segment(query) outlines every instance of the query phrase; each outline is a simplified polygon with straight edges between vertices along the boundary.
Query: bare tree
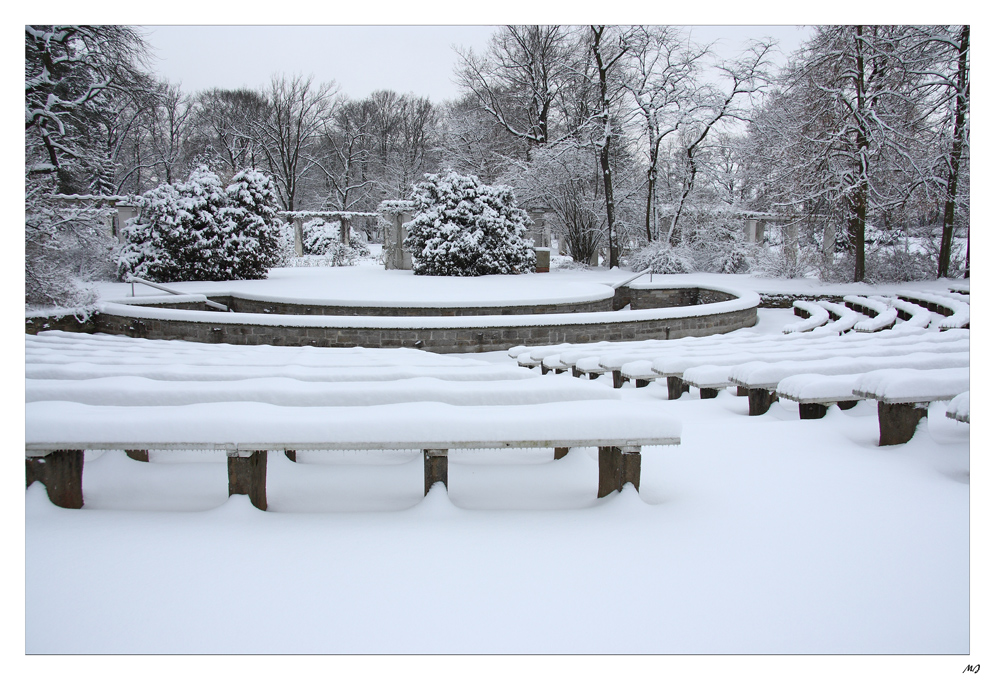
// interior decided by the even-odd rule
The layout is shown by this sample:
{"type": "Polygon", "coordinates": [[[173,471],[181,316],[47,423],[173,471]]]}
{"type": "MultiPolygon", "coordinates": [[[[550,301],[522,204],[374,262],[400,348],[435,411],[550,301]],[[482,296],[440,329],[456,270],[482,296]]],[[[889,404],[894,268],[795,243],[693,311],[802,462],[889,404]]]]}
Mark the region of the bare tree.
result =
{"type": "Polygon", "coordinates": [[[697,99],[693,96],[698,89],[699,63],[708,52],[706,48],[691,44],[678,28],[669,26],[638,26],[629,35],[630,49],[625,65],[626,71],[625,86],[643,117],[645,140],[646,168],[646,201],[644,226],[647,240],[654,241],[659,231],[659,218],[657,210],[657,188],[661,143],[692,119],[698,105],[697,99]]]}
{"type": "Polygon", "coordinates": [[[695,108],[701,114],[694,122],[684,128],[683,145],[683,187],[668,232],[668,241],[674,246],[680,242],[680,218],[688,198],[694,187],[700,164],[698,156],[709,135],[723,119],[745,119],[745,112],[738,104],[742,96],[757,92],[764,87],[767,80],[768,55],[773,46],[770,42],[754,41],[749,46],[743,56],[734,61],[720,63],[715,67],[730,82],[726,90],[707,85],[702,86],[696,95],[700,102],[695,108]]]}
{"type": "Polygon", "coordinates": [[[268,114],[268,103],[264,95],[256,91],[245,89],[230,90],[212,89],[198,93],[195,99],[195,108],[193,124],[195,138],[193,142],[201,152],[216,159],[228,174],[232,175],[245,168],[255,167],[263,159],[260,144],[255,131],[268,114]]]}
{"type": "MultiPolygon", "coordinates": [[[[970,25],[962,25],[959,32],[959,39],[952,46],[940,36],[931,39],[942,41],[941,46],[946,43],[948,53],[953,52],[955,68],[944,71],[938,70],[952,100],[953,117],[947,163],[941,243],[938,261],[938,277],[948,277],[949,270],[959,182],[961,175],[961,162],[969,141],[969,123],[968,119],[970,84],[969,70],[970,25]]],[[[966,279],[969,275],[969,248],[965,275],[966,279]]]]}
{"type": "Polygon", "coordinates": [[[560,26],[516,25],[502,27],[492,38],[487,53],[482,56],[475,55],[471,50],[460,52],[461,64],[457,72],[458,83],[475,96],[479,106],[496,120],[509,133],[527,143],[527,150],[554,140],[552,128],[555,124],[554,107],[563,86],[570,81],[574,48],[572,28],[560,26]]]}
{"type": "Polygon", "coordinates": [[[269,171],[275,182],[280,200],[285,210],[293,211],[302,185],[316,164],[312,148],[328,121],[332,110],[335,87],[333,83],[314,85],[312,76],[295,75],[290,77],[281,75],[273,77],[266,93],[269,105],[266,118],[254,126],[269,171]]]}
{"type": "Polygon", "coordinates": [[[853,280],[860,281],[866,277],[866,226],[872,214],[884,225],[902,217],[899,212],[914,204],[916,195],[933,191],[935,173],[929,152],[937,110],[936,91],[941,87],[934,76],[936,55],[928,41],[920,40],[920,30],[910,26],[822,26],[782,77],[782,89],[767,102],[754,127],[754,154],[772,170],[766,181],[766,190],[776,206],[825,206],[845,229],[844,247],[854,255],[853,280]]]}

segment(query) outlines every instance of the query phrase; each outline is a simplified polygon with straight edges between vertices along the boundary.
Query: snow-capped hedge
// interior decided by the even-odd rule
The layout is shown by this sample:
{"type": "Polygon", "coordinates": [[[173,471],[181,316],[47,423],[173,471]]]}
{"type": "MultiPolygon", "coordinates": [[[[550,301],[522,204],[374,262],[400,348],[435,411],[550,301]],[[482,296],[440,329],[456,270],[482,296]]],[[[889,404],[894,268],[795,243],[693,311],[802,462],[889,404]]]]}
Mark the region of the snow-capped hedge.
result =
{"type": "Polygon", "coordinates": [[[408,232],[404,245],[412,254],[414,274],[458,276],[476,276],[492,274],[513,274],[534,272],[536,260],[531,241],[526,239],[526,230],[530,221],[525,211],[517,207],[511,187],[484,185],[474,176],[466,176],[450,171],[445,174],[426,174],[425,181],[415,185],[412,196],[416,217],[407,224],[408,232]]]}
{"type": "Polygon", "coordinates": [[[274,264],[278,255],[279,227],[276,218],[276,195],[272,179],[254,169],[244,170],[233,177],[231,185],[223,189],[217,175],[201,165],[191,173],[187,181],[173,185],[162,184],[139,197],[140,216],[121,229],[126,241],[119,253],[118,267],[121,275],[129,274],[159,282],[192,280],[211,281],[265,278],[268,268],[274,264]]]}

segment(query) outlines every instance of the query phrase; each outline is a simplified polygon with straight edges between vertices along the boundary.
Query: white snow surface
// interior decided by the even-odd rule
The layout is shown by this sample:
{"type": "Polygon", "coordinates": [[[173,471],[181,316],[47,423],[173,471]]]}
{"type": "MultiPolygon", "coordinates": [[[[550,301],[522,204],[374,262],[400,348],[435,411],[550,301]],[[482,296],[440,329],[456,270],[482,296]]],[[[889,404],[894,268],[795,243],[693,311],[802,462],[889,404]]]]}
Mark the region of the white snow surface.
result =
{"type": "MultiPolygon", "coordinates": [[[[748,417],[746,400],[725,389],[708,401],[692,393],[668,402],[664,385],[624,386],[608,404],[642,406],[681,424],[681,445],[644,448],[639,494],[631,487],[597,500],[597,449],[576,449],[554,462],[552,449],[451,452],[448,495],[438,484],[424,499],[421,452],[306,452],[295,463],[271,453],[267,473],[269,512],[259,512],[242,496],[228,497],[225,454],[151,451],[152,464],[133,461],[119,451],[87,452],[83,478],[84,510],[53,507],[39,483],[27,488],[25,499],[25,651],[32,653],[462,653],[835,654],[816,661],[828,669],[877,667],[905,677],[938,677],[981,659],[921,656],[977,653],[979,628],[970,644],[969,604],[985,590],[983,580],[969,588],[969,425],[946,417],[946,403],[933,404],[909,443],[879,449],[875,403],[863,402],[846,412],[832,406],[824,419],[800,421],[794,403],[774,403],[764,416],[748,417]]],[[[244,363],[254,348],[218,346],[191,353],[180,344],[146,341],[144,349],[117,338],[119,363],[90,361],[90,379],[108,382],[137,372],[101,373],[116,368],[167,371],[211,359],[199,369],[223,372],[268,371],[252,378],[276,384],[281,365],[244,363]],[[162,366],[125,364],[134,352],[162,366]]],[[[697,275],[675,279],[789,294],[895,294],[892,287],[697,275]]],[[[521,385],[567,384],[519,366],[505,352],[457,357],[530,376],[521,385]]],[[[755,333],[775,337],[792,318],[789,309],[761,309],[755,333]]],[[[275,272],[271,281],[223,283],[289,296],[292,286],[275,272]]],[[[596,270],[548,275],[607,284],[629,272],[596,270]]],[[[772,658],[690,657],[696,673],[732,658],[735,669],[772,658]]],[[[783,656],[772,659],[796,667],[779,677],[799,677],[815,662],[811,657],[783,656]]],[[[367,285],[360,267],[313,279],[367,285]]],[[[599,667],[599,658],[584,656],[578,672],[599,667]]],[[[294,359],[302,373],[336,369],[305,364],[294,359]]],[[[610,386],[610,375],[575,384],[610,386]]],[[[948,281],[922,283],[922,290],[941,291],[948,281]]],[[[396,375],[411,369],[398,349],[396,375]]],[[[601,401],[555,402],[560,410],[601,401]]],[[[175,284],[202,294],[209,284],[175,284]]],[[[654,663],[676,663],[684,657],[655,658],[654,663]]],[[[398,299],[410,278],[399,277],[398,299]]],[[[331,289],[309,293],[334,298],[331,289]]],[[[607,658],[613,668],[628,659],[607,658]]]]}

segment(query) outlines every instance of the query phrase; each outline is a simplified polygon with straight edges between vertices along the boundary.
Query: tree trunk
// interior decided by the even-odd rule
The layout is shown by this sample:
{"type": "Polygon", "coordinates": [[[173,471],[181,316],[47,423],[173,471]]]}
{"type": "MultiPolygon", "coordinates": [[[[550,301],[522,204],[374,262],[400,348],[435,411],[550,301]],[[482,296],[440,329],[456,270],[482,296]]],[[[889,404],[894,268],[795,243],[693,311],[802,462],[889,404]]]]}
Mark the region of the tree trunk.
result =
{"type": "Polygon", "coordinates": [[[619,252],[615,230],[615,209],[613,193],[613,182],[610,161],[610,152],[612,137],[607,80],[609,66],[604,62],[601,50],[601,40],[605,26],[598,28],[591,26],[594,38],[592,49],[596,60],[599,78],[601,113],[604,138],[599,150],[599,159],[605,191],[606,214],[609,246],[609,268],[619,267],[619,252]]]}
{"type": "Polygon", "coordinates": [[[958,63],[956,105],[952,147],[950,157],[941,242],[938,267],[938,278],[948,277],[952,242],[960,161],[963,152],[967,106],[967,52],[969,48],[969,25],[963,25],[961,33],[961,39],[958,63]]]}

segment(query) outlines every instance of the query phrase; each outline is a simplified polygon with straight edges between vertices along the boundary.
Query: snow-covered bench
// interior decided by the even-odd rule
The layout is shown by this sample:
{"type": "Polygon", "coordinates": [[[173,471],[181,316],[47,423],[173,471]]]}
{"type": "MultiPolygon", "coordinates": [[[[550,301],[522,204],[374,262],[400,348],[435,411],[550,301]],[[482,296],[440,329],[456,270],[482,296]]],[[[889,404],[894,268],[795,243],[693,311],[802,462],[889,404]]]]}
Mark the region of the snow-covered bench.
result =
{"type": "Polygon", "coordinates": [[[899,291],[898,298],[925,307],[930,311],[946,317],[935,325],[942,330],[957,328],[969,328],[970,316],[970,303],[955,298],[951,295],[944,295],[915,291],[899,291]]]}
{"type": "Polygon", "coordinates": [[[969,391],[965,391],[952,399],[949,404],[946,413],[947,417],[951,418],[960,422],[970,423],[970,398],[969,391]]]}
{"type": "MultiPolygon", "coordinates": [[[[751,362],[766,362],[773,363],[791,360],[807,361],[838,356],[887,356],[918,351],[934,350],[939,352],[968,350],[969,331],[950,331],[953,335],[934,332],[922,332],[888,335],[892,331],[883,331],[873,336],[855,335],[833,338],[824,338],[790,346],[791,352],[784,349],[772,349],[759,343],[756,350],[685,356],[666,357],[655,360],[651,368],[657,375],[668,377],[668,384],[679,381],[697,387],[705,398],[716,395],[718,390],[735,384],[729,377],[729,368],[751,362]]],[[[741,387],[740,394],[748,394],[746,387],[741,387]]]]}
{"type": "Polygon", "coordinates": [[[803,317],[802,321],[796,322],[791,324],[785,325],[782,331],[785,334],[810,331],[829,322],[829,311],[815,302],[800,300],[793,301],[793,307],[795,315],[803,317]]]}
{"type": "Polygon", "coordinates": [[[752,362],[731,367],[698,367],[685,372],[685,380],[694,386],[716,387],[720,380],[718,376],[725,374],[729,383],[745,388],[748,392],[751,416],[766,413],[772,403],[777,400],[777,387],[781,381],[793,375],[808,373],[827,375],[841,375],[870,372],[886,368],[912,369],[917,368],[944,368],[965,367],[969,365],[969,352],[965,346],[946,348],[953,351],[938,351],[943,345],[932,348],[924,348],[904,354],[891,352],[879,352],[853,356],[836,356],[808,361],[752,362]]]}
{"type": "Polygon", "coordinates": [[[83,452],[87,450],[208,450],[228,452],[229,494],[247,494],[255,507],[266,509],[266,463],[268,451],[329,450],[423,450],[425,471],[425,494],[435,482],[448,483],[447,451],[453,449],[553,448],[557,458],[573,447],[599,447],[599,498],[631,482],[638,490],[641,447],[680,444],[680,422],[661,415],[658,405],[617,400],[595,400],[560,403],[495,406],[458,406],[428,402],[356,407],[290,407],[252,402],[225,402],[167,406],[98,406],[62,401],[27,402],[25,413],[27,483],[43,481],[53,503],[62,507],[82,507],[83,452]]]}
{"type": "Polygon", "coordinates": [[[927,328],[931,322],[933,317],[931,312],[926,308],[905,300],[898,298],[885,298],[881,296],[871,296],[871,299],[875,299],[881,301],[885,301],[893,306],[896,310],[898,316],[901,321],[899,325],[907,327],[927,328]]]}
{"type": "Polygon", "coordinates": [[[938,401],[949,401],[969,389],[969,369],[966,365],[962,367],[926,370],[881,370],[870,372],[861,377],[854,389],[854,395],[860,398],[878,400],[879,442],[881,446],[905,443],[912,438],[919,420],[927,416],[928,403],[938,401]]]}
{"type": "Polygon", "coordinates": [[[778,399],[784,399],[799,403],[799,419],[817,419],[825,416],[829,406],[835,404],[844,410],[851,408],[859,401],[853,396],[853,390],[862,374],[827,375],[804,373],[787,377],[778,383],[775,391],[778,399]]]}
{"type": "Polygon", "coordinates": [[[894,326],[898,318],[898,310],[894,307],[881,300],[857,295],[847,295],[843,298],[845,303],[849,308],[871,317],[856,324],[853,329],[858,332],[876,332],[894,326]]]}
{"type": "Polygon", "coordinates": [[[823,300],[819,300],[818,304],[827,310],[833,320],[818,329],[813,330],[813,333],[819,332],[828,335],[839,335],[851,330],[857,324],[864,320],[864,315],[857,312],[841,304],[823,300]]]}

